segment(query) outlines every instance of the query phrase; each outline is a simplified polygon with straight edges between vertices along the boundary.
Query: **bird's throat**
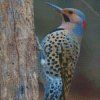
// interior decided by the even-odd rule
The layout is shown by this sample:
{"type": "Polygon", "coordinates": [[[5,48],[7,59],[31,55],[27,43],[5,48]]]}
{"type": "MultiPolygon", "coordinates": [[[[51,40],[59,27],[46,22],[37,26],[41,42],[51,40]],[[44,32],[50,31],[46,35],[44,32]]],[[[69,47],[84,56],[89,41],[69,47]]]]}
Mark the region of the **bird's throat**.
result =
{"type": "Polygon", "coordinates": [[[62,24],[57,28],[62,28],[69,31],[69,32],[73,30],[75,27],[75,23],[67,22],[67,23],[63,21],[62,20],[62,24]]]}

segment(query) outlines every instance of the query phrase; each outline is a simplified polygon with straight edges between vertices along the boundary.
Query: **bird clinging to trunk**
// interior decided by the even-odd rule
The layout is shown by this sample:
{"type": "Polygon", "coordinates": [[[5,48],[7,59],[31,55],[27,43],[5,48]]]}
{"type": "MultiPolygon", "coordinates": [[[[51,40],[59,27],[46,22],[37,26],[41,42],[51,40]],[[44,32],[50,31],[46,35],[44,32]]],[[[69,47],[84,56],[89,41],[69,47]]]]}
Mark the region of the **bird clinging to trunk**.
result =
{"type": "MultiPolygon", "coordinates": [[[[46,36],[39,45],[43,49],[39,50],[41,51],[40,61],[41,65],[39,68],[39,78],[42,83],[43,83],[45,91],[44,100],[61,100],[63,97],[63,100],[66,100],[70,87],[71,83],[75,68],[76,65],[79,57],[81,41],[83,32],[86,26],[86,21],[85,16],[82,12],[77,9],[71,8],[67,8],[63,9],[53,4],[46,2],[46,4],[52,7],[61,15],[62,21],[61,25],[53,31],[46,36]]],[[[39,41],[38,39],[37,37],[37,41],[39,41]]]]}

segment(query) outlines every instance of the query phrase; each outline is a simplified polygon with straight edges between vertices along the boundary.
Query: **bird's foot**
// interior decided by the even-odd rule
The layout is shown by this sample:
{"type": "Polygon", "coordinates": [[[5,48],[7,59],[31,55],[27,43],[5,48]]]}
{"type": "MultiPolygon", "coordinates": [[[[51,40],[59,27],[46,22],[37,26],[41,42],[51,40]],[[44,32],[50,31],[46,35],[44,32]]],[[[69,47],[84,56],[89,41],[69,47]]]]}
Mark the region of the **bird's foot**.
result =
{"type": "Polygon", "coordinates": [[[36,40],[36,46],[35,46],[37,51],[42,51],[43,50],[39,41],[39,40],[38,36],[35,36],[36,40]]]}

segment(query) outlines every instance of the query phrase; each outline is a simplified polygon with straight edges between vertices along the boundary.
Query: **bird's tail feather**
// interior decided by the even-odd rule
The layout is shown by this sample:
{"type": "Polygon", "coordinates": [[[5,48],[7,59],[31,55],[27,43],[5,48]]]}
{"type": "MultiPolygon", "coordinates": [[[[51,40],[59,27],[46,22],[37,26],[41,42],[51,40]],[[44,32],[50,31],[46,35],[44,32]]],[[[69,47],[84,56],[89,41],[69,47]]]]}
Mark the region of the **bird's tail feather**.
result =
{"type": "Polygon", "coordinates": [[[62,94],[63,100],[66,100],[67,98],[68,93],[70,88],[72,77],[72,66],[71,62],[72,62],[70,58],[68,60],[65,64],[64,61],[64,53],[63,52],[64,50],[61,44],[61,53],[59,53],[59,57],[60,69],[61,73],[62,83],[63,84],[62,87],[62,94]]]}

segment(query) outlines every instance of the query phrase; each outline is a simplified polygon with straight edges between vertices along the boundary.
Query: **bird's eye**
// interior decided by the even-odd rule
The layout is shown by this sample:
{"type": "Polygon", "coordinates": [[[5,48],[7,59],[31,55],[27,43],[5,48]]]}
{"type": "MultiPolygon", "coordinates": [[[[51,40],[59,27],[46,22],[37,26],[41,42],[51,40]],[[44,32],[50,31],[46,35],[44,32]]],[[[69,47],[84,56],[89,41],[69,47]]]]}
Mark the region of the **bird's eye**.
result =
{"type": "Polygon", "coordinates": [[[69,11],[69,14],[73,14],[73,11],[69,11]]]}

